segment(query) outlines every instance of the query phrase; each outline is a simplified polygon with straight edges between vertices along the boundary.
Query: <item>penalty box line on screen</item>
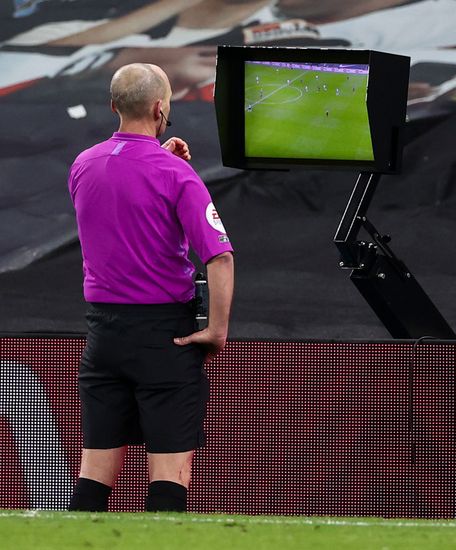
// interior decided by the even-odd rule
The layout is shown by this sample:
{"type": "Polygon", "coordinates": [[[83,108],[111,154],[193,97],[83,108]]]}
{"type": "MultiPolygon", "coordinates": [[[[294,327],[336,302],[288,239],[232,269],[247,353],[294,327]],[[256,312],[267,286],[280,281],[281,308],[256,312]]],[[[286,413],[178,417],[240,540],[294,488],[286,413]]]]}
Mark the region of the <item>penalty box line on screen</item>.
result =
{"type": "MultiPolygon", "coordinates": [[[[279,91],[285,88],[297,80],[305,75],[307,73],[302,73],[295,78],[291,80],[285,84],[274,90],[270,93],[259,100],[248,105],[252,108],[256,105],[261,103],[279,91]]],[[[248,107],[244,109],[247,111],[248,107]]]]}

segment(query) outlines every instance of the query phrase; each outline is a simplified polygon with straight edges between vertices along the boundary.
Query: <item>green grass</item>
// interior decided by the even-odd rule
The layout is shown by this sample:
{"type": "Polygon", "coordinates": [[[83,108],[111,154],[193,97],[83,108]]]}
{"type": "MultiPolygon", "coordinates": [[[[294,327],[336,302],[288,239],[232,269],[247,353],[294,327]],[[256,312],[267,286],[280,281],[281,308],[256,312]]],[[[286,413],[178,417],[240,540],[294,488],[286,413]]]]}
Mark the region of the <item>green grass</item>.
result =
{"type": "Polygon", "coordinates": [[[362,75],[282,68],[278,69],[272,66],[247,63],[245,69],[245,144],[246,157],[302,158],[373,161],[373,154],[366,102],[367,75],[362,75]]]}
{"type": "Polygon", "coordinates": [[[371,518],[316,518],[264,516],[236,516],[181,514],[107,513],[99,514],[56,512],[34,512],[2,511],[0,515],[0,546],[2,550],[107,549],[111,550],[124,549],[129,550],[155,548],[162,550],[177,549],[220,550],[231,549],[248,550],[329,549],[333,550],[356,549],[362,550],[456,549],[456,522],[446,521],[386,520],[371,518]]]}

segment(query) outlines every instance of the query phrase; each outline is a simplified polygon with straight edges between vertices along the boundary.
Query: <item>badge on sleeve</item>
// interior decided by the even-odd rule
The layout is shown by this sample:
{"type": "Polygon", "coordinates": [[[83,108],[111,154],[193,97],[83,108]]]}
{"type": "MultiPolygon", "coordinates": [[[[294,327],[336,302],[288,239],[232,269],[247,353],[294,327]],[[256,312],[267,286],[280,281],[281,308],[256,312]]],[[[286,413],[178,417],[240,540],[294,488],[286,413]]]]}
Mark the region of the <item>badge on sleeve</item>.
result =
{"type": "Polygon", "coordinates": [[[212,202],[207,205],[206,211],[206,217],[207,221],[211,227],[218,231],[222,233],[226,233],[225,229],[222,222],[213,203],[212,202]]]}

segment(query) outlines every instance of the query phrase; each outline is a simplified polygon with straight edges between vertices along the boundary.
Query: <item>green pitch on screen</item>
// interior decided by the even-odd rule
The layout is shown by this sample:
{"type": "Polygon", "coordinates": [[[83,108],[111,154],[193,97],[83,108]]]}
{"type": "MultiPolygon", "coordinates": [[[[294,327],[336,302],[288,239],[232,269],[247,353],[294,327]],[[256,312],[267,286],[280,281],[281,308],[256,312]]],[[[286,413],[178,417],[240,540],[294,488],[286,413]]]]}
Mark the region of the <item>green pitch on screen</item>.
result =
{"type": "Polygon", "coordinates": [[[374,158],[366,102],[367,74],[340,73],[281,67],[245,62],[245,157],[295,158],[337,160],[374,161],[374,158]]]}

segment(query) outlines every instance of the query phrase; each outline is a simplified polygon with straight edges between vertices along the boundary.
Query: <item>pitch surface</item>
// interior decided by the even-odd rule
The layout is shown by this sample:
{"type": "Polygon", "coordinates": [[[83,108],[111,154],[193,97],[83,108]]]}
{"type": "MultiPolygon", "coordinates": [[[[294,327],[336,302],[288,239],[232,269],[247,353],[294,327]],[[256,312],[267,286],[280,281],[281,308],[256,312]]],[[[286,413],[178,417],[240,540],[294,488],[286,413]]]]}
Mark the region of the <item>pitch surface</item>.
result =
{"type": "Polygon", "coordinates": [[[245,63],[245,151],[247,157],[298,158],[373,161],[373,153],[366,102],[367,74],[360,74],[279,67],[254,63],[245,63]]]}

